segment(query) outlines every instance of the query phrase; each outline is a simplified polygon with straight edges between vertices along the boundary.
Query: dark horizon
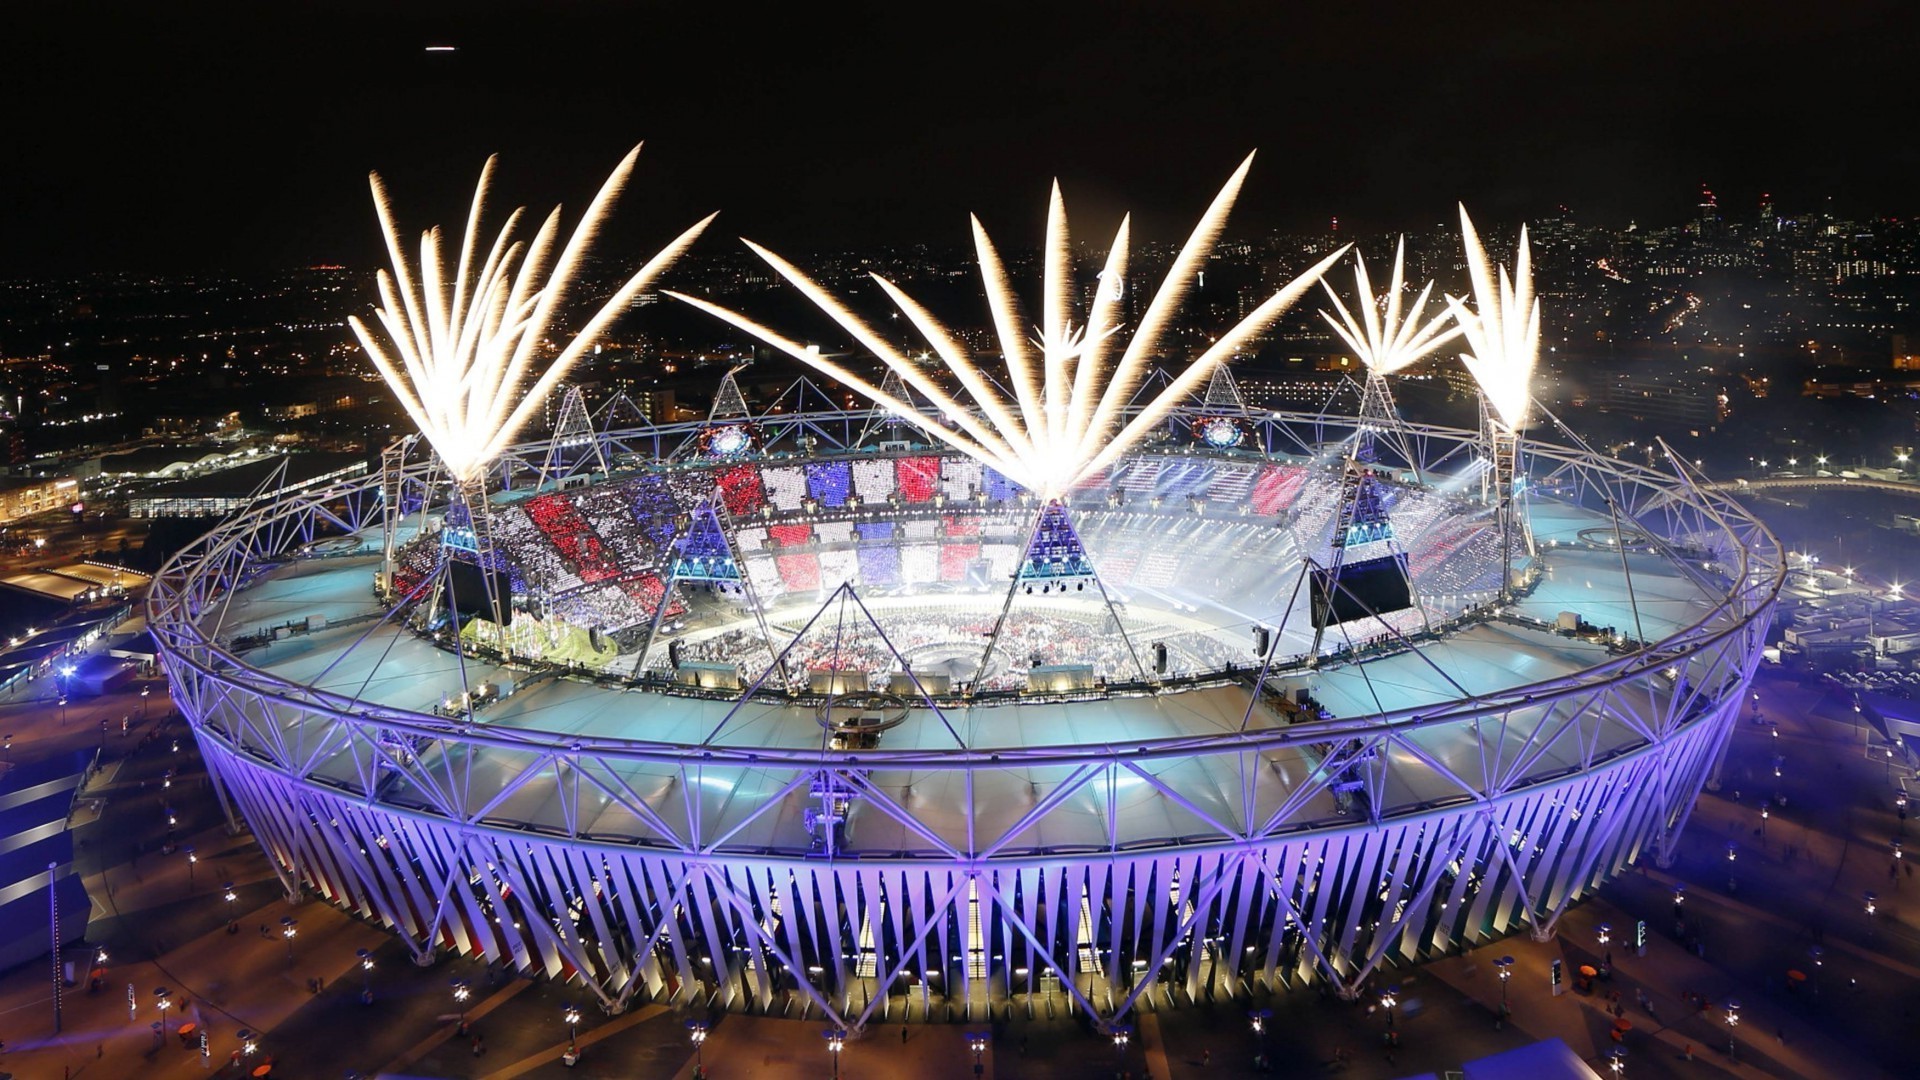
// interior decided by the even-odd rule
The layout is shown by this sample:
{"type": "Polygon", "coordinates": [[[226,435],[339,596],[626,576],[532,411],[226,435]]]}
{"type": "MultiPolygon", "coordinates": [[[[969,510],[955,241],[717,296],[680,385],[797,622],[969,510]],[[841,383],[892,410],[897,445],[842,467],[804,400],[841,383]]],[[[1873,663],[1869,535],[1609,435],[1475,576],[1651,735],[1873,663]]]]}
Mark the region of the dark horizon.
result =
{"type": "Polygon", "coordinates": [[[1920,210],[1911,182],[1920,151],[1904,134],[1920,95],[1903,71],[1920,41],[1912,8],[1878,1],[1836,8],[1773,4],[1697,7],[1621,4],[1485,13],[1243,10],[1218,3],[1163,11],[1143,4],[1060,5],[1038,12],[980,4],[948,17],[890,5],[699,12],[671,5],[580,3],[558,13],[507,4],[463,4],[152,8],[80,4],[38,8],[16,17],[9,44],[14,167],[0,174],[0,199],[11,211],[0,274],[238,270],[336,263],[363,269],[383,260],[364,176],[372,168],[387,177],[404,228],[458,224],[482,160],[501,152],[494,206],[578,209],[629,145],[648,143],[602,251],[639,250],[717,208],[723,216],[700,250],[746,235],[786,249],[965,243],[969,210],[1009,247],[1037,242],[1047,181],[1060,177],[1081,238],[1104,247],[1119,212],[1131,209],[1143,240],[1177,240],[1245,152],[1260,151],[1229,232],[1341,230],[1359,235],[1451,223],[1456,199],[1488,223],[1537,218],[1565,204],[1583,221],[1664,225],[1691,218],[1702,184],[1718,193],[1724,217],[1748,220],[1766,190],[1782,211],[1904,217],[1920,210]]]}

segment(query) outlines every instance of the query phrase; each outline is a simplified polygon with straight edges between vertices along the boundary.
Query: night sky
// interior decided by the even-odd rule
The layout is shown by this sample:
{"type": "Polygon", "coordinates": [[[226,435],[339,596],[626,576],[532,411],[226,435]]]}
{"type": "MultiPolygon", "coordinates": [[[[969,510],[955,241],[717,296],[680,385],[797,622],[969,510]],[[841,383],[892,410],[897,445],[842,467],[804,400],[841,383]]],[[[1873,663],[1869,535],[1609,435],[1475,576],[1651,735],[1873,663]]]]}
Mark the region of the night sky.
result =
{"type": "Polygon", "coordinates": [[[725,211],[709,245],[743,233],[790,250],[895,243],[965,244],[969,209],[1011,244],[1039,232],[1047,178],[1058,175],[1090,239],[1127,208],[1150,239],[1189,225],[1244,152],[1261,151],[1233,226],[1378,231],[1439,223],[1460,198],[1490,221],[1540,215],[1564,203],[1586,221],[1670,223],[1690,215],[1701,183],[1719,192],[1727,216],[1749,217],[1763,189],[1785,210],[1904,216],[1919,211],[1920,20],[1912,3],[1279,4],[1275,3],[776,4],[383,3],[15,3],[0,23],[5,152],[0,169],[0,273],[254,269],[332,262],[367,267],[380,256],[364,175],[376,167],[390,179],[404,225],[456,224],[484,156],[501,151],[500,201],[578,207],[633,142],[648,142],[609,245],[657,243],[705,211],[725,211]]]}

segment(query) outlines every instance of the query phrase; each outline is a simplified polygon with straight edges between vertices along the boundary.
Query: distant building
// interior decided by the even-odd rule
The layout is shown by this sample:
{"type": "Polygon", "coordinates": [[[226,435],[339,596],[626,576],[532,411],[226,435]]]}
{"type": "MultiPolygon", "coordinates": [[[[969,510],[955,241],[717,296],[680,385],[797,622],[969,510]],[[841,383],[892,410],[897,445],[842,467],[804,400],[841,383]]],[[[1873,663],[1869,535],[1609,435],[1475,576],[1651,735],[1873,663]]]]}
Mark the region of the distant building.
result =
{"type": "Polygon", "coordinates": [[[249,463],[203,475],[164,482],[129,500],[129,516],[136,518],[163,517],[217,517],[235,513],[250,504],[257,496],[271,500],[333,481],[369,472],[367,457],[359,454],[316,452],[259,458],[249,463]],[[283,463],[287,471],[279,476],[283,463]]]}
{"type": "Polygon", "coordinates": [[[1618,372],[1609,377],[1592,401],[1602,411],[1623,414],[1639,420],[1672,423],[1695,428],[1712,427],[1725,417],[1726,398],[1720,388],[1699,379],[1667,373],[1618,372]]]}
{"type": "Polygon", "coordinates": [[[110,478],[135,479],[157,479],[170,478],[232,466],[245,459],[247,451],[211,441],[186,443],[161,443],[103,456],[98,460],[98,474],[110,478]]]}
{"type": "Polygon", "coordinates": [[[44,478],[22,478],[0,477],[0,525],[7,524],[69,505],[79,494],[78,481],[70,477],[44,478]]]}
{"type": "Polygon", "coordinates": [[[1891,335],[1892,351],[1892,366],[1894,370],[1920,370],[1920,341],[1907,334],[1897,333],[1891,335]]]}

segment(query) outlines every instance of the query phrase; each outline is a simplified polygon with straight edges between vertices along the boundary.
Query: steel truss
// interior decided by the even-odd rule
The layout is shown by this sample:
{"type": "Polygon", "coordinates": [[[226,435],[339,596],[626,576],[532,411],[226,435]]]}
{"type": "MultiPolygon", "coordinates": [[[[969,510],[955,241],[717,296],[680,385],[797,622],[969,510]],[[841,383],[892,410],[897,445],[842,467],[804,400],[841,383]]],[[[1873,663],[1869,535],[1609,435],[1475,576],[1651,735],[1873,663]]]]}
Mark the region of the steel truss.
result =
{"type": "MultiPolygon", "coordinates": [[[[1637,858],[1666,858],[1738,715],[1784,573],[1779,545],[1754,516],[1683,468],[1669,475],[1530,439],[1531,490],[1611,514],[1631,591],[1627,546],[1657,551],[1718,598],[1692,623],[1659,641],[1639,632],[1617,655],[1574,675],[1428,708],[1107,745],[907,747],[851,751],[568,737],[398,709],[249,668],[224,639],[224,600],[324,536],[379,529],[382,491],[399,492],[403,478],[371,476],[295,496],[217,527],[164,569],[153,585],[149,615],[180,704],[194,726],[223,802],[246,819],[286,881],[396,931],[424,962],[442,947],[580,983],[612,1012],[641,999],[707,999],[734,1009],[823,1016],[852,1029],[905,1013],[979,1019],[994,1005],[1056,999],[1107,1024],[1137,1008],[1321,979],[1348,994],[1383,965],[1405,964],[1521,928],[1547,934],[1568,906],[1637,858]],[[787,813],[821,781],[849,792],[866,831],[900,838],[886,851],[867,845],[828,857],[753,839],[766,816],[787,813]],[[1425,737],[1441,727],[1474,734],[1486,751],[1468,775],[1441,762],[1425,737]],[[1104,825],[1105,842],[1064,850],[1050,843],[1049,821],[1090,818],[1104,825]],[[708,802],[702,780],[751,774],[763,779],[749,806],[708,802]],[[995,776],[1021,780],[1025,802],[975,800],[975,787],[995,776]],[[966,796],[929,816],[919,793],[950,777],[966,796]],[[1142,795],[1173,826],[1143,840],[1133,826],[1142,795]],[[478,761],[507,766],[504,781],[475,781],[478,761]],[[1342,807],[1335,788],[1357,784],[1367,797],[1342,807]]],[[[1257,418],[1261,455],[1301,455],[1351,432],[1358,421],[1294,412],[1257,418]]],[[[789,414],[767,425],[768,438],[851,446],[872,416],[865,412],[789,414]]],[[[608,461],[663,458],[702,424],[602,433],[608,461]]],[[[1477,433],[1407,424],[1405,437],[1427,471],[1471,453],[1477,433]]],[[[1265,672],[1241,676],[1250,716],[1267,694],[1265,672]]],[[[513,452],[522,469],[548,449],[536,443],[513,452]]]]}

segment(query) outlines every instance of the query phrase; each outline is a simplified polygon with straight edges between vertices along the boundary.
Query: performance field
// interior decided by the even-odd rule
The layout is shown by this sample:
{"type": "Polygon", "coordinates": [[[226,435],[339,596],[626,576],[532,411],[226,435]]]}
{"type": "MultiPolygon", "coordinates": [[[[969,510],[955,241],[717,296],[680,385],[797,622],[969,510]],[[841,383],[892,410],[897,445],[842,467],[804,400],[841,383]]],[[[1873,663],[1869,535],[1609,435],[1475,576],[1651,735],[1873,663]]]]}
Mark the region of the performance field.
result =
{"type": "Polygon", "coordinates": [[[676,997],[860,1028],[878,1018],[981,1019],[991,1005],[1052,1000],[1105,1023],[1211,989],[1320,980],[1349,993],[1371,974],[1524,928],[1545,935],[1568,906],[1628,864],[1668,853],[1741,708],[1782,576],[1781,550],[1755,518],[1672,461],[1664,472],[1599,457],[1545,419],[1526,433],[1379,424],[1377,409],[1345,416],[1248,410],[1223,372],[1180,401],[1118,411],[1149,429],[1123,452],[1041,492],[882,409],[836,410],[805,380],[767,410],[750,409],[729,374],[706,421],[661,427],[588,415],[571,395],[552,438],[501,450],[480,479],[453,476],[420,437],[396,443],[379,472],[254,508],[202,538],[154,581],[151,625],[229,813],[251,825],[285,879],[404,936],[423,963],[442,947],[578,983],[609,1009],[676,997]]]}

